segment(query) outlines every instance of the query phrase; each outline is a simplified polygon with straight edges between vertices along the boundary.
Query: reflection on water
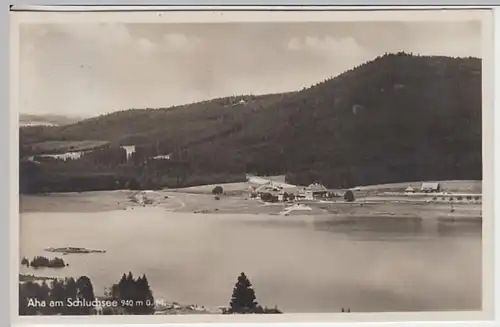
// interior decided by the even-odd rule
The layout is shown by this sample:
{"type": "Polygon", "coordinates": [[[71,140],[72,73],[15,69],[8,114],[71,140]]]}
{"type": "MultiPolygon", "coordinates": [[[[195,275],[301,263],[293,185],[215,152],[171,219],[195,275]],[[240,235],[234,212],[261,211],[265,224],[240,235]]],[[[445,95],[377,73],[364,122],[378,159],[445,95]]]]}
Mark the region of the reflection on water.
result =
{"type": "MultiPolygon", "coordinates": [[[[345,234],[351,237],[371,239],[375,236],[379,239],[395,240],[400,241],[401,239],[395,237],[412,238],[418,237],[427,238],[432,237],[436,238],[443,237],[481,237],[482,231],[482,220],[476,218],[470,219],[433,219],[427,220],[417,217],[402,217],[392,216],[372,217],[368,216],[366,217],[352,217],[340,219],[331,217],[319,217],[307,219],[278,219],[259,220],[249,219],[243,222],[249,225],[271,226],[282,228],[311,228],[317,231],[327,232],[335,234],[345,234]]],[[[242,224],[239,220],[237,223],[242,224]]]]}
{"type": "Polygon", "coordinates": [[[439,220],[432,220],[426,221],[417,217],[406,218],[402,217],[349,217],[348,219],[338,220],[319,220],[314,223],[315,229],[322,231],[328,231],[334,233],[345,233],[353,236],[357,236],[377,234],[379,236],[391,239],[397,235],[408,237],[412,236],[431,237],[454,236],[465,236],[480,237],[482,230],[482,221],[477,219],[471,220],[458,220],[454,221],[448,220],[443,221],[439,220]]]}
{"type": "Polygon", "coordinates": [[[277,305],[286,312],[339,312],[341,307],[349,307],[355,312],[370,311],[470,310],[480,309],[481,304],[481,229],[479,223],[442,222],[417,219],[377,218],[349,218],[348,222],[325,216],[300,216],[174,213],[151,208],[94,213],[22,213],[21,218],[21,256],[43,255],[43,248],[72,246],[106,250],[105,254],[69,255],[63,257],[70,266],[61,270],[44,269],[35,272],[22,267],[21,272],[40,275],[89,276],[98,294],[118,280],[124,272],[132,271],[136,275],[145,273],[157,298],[174,301],[212,306],[227,305],[236,278],[243,270],[254,284],[259,302],[269,306],[277,305]]]}
{"type": "Polygon", "coordinates": [[[395,234],[411,235],[424,232],[421,218],[383,217],[349,217],[348,219],[319,221],[315,223],[315,228],[318,230],[325,230],[336,233],[345,233],[354,235],[359,234],[386,234],[385,236],[391,237],[395,234]]]}
{"type": "Polygon", "coordinates": [[[437,224],[437,230],[440,236],[451,236],[449,237],[467,236],[474,237],[482,234],[482,221],[454,221],[456,222],[439,221],[437,224]]]}

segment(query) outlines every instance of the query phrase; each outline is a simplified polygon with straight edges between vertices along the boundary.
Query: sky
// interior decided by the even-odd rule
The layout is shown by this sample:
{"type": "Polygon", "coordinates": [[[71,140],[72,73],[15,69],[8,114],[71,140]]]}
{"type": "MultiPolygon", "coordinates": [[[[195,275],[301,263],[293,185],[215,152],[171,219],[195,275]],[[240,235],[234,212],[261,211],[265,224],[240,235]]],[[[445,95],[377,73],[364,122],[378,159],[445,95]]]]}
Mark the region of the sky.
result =
{"type": "Polygon", "coordinates": [[[70,116],[87,117],[134,108],[160,108],[234,95],[275,93],[298,90],[337,75],[353,67],[387,52],[405,51],[423,55],[468,56],[481,57],[481,22],[464,22],[337,22],[305,23],[204,23],[176,24],[170,23],[100,24],[96,23],[26,24],[20,25],[19,48],[19,104],[21,113],[38,114],[60,114],[70,116]]]}

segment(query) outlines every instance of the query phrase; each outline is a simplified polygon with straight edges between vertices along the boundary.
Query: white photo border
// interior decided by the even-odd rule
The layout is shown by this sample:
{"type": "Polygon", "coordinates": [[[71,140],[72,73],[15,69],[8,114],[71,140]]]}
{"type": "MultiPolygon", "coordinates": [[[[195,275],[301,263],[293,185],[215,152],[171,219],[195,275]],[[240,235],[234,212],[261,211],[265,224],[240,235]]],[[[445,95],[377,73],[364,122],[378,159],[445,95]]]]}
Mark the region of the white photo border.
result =
{"type": "MultiPolygon", "coordinates": [[[[148,325],[154,323],[218,323],[226,322],[234,324],[243,323],[300,323],[305,326],[311,323],[342,323],[343,326],[352,323],[368,323],[379,326],[387,325],[389,321],[397,321],[405,326],[412,323],[419,324],[430,321],[439,321],[439,325],[448,324],[458,324],[468,320],[467,326],[477,326],[496,323],[494,319],[471,312],[449,313],[444,312],[428,313],[420,313],[352,314],[348,315],[330,314],[302,314],[230,316],[140,316],[64,317],[24,317],[13,319],[17,317],[18,241],[18,222],[19,218],[18,203],[18,145],[17,75],[16,70],[17,64],[16,47],[17,41],[16,24],[28,20],[46,21],[46,14],[42,17],[41,12],[35,13],[21,10],[27,7],[17,7],[20,11],[10,15],[10,30],[7,34],[9,40],[7,49],[7,65],[10,71],[10,78],[3,89],[8,90],[6,95],[7,105],[6,117],[0,121],[8,126],[2,129],[7,135],[3,138],[10,161],[5,163],[9,188],[3,200],[7,202],[4,208],[8,209],[5,220],[11,226],[1,229],[8,234],[4,239],[7,243],[4,249],[8,249],[7,258],[11,269],[7,272],[9,277],[3,279],[9,282],[10,295],[7,299],[7,305],[1,307],[7,310],[6,315],[0,313],[0,317],[11,317],[10,323],[65,325],[73,324],[95,326],[99,324],[143,324],[146,319],[148,325]],[[482,320],[490,322],[478,322],[482,320]]],[[[500,125],[500,120],[493,110],[499,108],[500,99],[493,99],[493,94],[500,84],[500,64],[492,63],[500,51],[500,8],[494,10],[483,32],[487,32],[483,40],[494,37],[495,42],[485,42],[492,47],[486,49],[483,61],[483,175],[484,216],[491,216],[491,223],[483,223],[483,268],[483,282],[483,296],[493,290],[497,296],[500,288],[494,281],[492,267],[498,268],[500,251],[494,236],[500,233],[492,218],[500,205],[493,198],[494,183],[500,183],[500,177],[493,173],[493,163],[498,161],[498,133],[493,133],[493,122],[500,125]],[[487,261],[487,257],[492,257],[494,252],[494,260],[487,261]],[[494,249],[487,244],[496,244],[494,249]]],[[[134,22],[139,16],[148,17],[148,22],[164,19],[165,15],[161,16],[155,15],[155,11],[162,11],[169,8],[164,7],[148,8],[140,14],[128,11],[121,14],[116,11],[125,9],[114,6],[108,11],[93,13],[98,17],[108,16],[108,18],[96,18],[107,21],[121,21],[134,22]]],[[[489,301],[486,310],[497,316],[500,312],[500,304],[496,301],[489,301]]],[[[365,11],[372,8],[357,8],[363,18],[370,20],[378,11],[365,11]]],[[[61,11],[52,12],[55,22],[69,21],[61,11]]],[[[324,20],[328,13],[326,6],[316,12],[319,20],[324,20]]],[[[392,6],[390,7],[377,7],[378,10],[396,9],[401,10],[417,9],[410,7],[392,6]]],[[[172,16],[186,23],[186,14],[179,11],[172,16]]],[[[233,15],[236,21],[245,20],[243,16],[229,12],[226,17],[233,15]]],[[[81,15],[72,16],[71,20],[88,18],[81,15]]],[[[193,19],[200,20],[196,11],[191,11],[193,19]]],[[[259,15],[261,21],[268,21],[269,16],[259,15]]],[[[418,9],[440,9],[442,8],[420,6],[418,9]]],[[[437,15],[429,11],[426,19],[431,20],[430,16],[437,15]]],[[[281,18],[276,15],[277,19],[286,21],[286,17],[281,18]]],[[[233,9],[245,9],[240,6],[233,9]]],[[[416,17],[414,12],[409,17],[416,17]]],[[[209,10],[214,8],[201,7],[209,10]]],[[[435,20],[442,20],[441,16],[435,20]]],[[[477,6],[473,8],[486,8],[477,6]]],[[[8,74],[3,75],[8,78],[8,74]]]]}

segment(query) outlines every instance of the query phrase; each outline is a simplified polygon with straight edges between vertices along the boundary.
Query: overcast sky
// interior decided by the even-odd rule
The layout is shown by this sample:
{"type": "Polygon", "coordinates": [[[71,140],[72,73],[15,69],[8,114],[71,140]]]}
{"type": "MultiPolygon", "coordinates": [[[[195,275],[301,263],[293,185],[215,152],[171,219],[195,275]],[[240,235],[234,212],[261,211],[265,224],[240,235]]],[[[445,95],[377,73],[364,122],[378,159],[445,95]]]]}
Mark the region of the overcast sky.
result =
{"type": "Polygon", "coordinates": [[[297,90],[333,76],[386,52],[403,51],[429,55],[468,56],[481,57],[481,22],[426,23],[352,23],[337,23],[201,24],[99,24],[21,25],[20,30],[20,113],[43,114],[50,113],[81,116],[90,116],[132,108],[156,108],[199,101],[217,97],[245,94],[261,94],[297,90]]]}

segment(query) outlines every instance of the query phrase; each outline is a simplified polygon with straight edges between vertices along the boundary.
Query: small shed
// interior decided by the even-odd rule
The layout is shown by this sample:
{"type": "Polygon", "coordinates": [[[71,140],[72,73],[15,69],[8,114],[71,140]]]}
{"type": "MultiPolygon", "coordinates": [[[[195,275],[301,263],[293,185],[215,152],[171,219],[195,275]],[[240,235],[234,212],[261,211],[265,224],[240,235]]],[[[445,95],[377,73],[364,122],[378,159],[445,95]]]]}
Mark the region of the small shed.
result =
{"type": "Polygon", "coordinates": [[[415,189],[413,187],[409,186],[405,189],[405,193],[415,193],[415,189]]]}
{"type": "Polygon", "coordinates": [[[440,192],[441,188],[440,189],[440,184],[436,182],[423,182],[421,188],[421,192],[428,193],[435,193],[440,192]]]}
{"type": "Polygon", "coordinates": [[[314,183],[305,188],[306,197],[308,197],[307,194],[309,194],[311,198],[324,197],[327,195],[328,191],[328,189],[323,185],[318,183],[314,183]]]}

